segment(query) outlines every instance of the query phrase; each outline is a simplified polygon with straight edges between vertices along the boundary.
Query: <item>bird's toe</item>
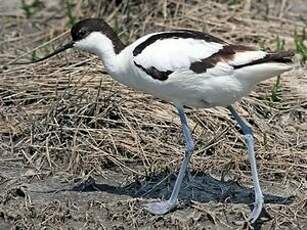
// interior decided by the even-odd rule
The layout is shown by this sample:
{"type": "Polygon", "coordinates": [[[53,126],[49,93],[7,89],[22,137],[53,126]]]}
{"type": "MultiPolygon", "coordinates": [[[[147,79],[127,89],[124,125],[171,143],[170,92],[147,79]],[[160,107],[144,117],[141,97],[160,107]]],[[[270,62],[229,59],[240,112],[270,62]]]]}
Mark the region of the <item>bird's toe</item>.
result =
{"type": "Polygon", "coordinates": [[[161,201],[157,202],[153,202],[149,203],[143,205],[144,209],[149,212],[156,215],[163,215],[165,214],[174,208],[176,206],[175,202],[174,204],[168,201],[161,201]]]}

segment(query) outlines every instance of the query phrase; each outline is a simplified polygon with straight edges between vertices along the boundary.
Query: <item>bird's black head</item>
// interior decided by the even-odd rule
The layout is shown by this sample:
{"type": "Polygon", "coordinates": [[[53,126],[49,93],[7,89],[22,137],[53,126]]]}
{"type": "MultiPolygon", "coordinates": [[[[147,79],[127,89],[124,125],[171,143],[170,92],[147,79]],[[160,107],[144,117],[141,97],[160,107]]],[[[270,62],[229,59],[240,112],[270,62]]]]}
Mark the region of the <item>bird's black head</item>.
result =
{"type": "Polygon", "coordinates": [[[52,53],[42,58],[33,62],[38,62],[44,60],[53,56],[67,49],[75,47],[86,50],[90,52],[95,45],[93,41],[88,41],[87,37],[89,37],[93,32],[97,32],[105,36],[109,40],[111,41],[114,48],[115,53],[119,53],[124,47],[123,43],[122,43],[113,30],[103,19],[95,18],[91,18],[82,20],[77,23],[72,27],[71,32],[72,41],[57,49],[52,53]]]}
{"type": "Polygon", "coordinates": [[[76,42],[81,40],[85,38],[90,34],[93,32],[100,32],[110,38],[117,37],[113,30],[103,19],[97,18],[88,18],[90,19],[85,19],[77,23],[72,27],[71,32],[72,40],[76,42]]]}

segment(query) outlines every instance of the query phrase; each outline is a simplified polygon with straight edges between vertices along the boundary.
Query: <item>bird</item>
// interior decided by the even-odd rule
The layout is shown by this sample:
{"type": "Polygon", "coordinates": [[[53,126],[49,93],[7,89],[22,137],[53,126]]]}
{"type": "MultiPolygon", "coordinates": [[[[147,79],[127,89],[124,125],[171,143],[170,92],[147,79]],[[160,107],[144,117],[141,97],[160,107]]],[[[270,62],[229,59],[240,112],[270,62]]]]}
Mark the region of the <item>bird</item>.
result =
{"type": "Polygon", "coordinates": [[[185,142],[185,149],[183,158],[175,184],[169,199],[149,202],[143,205],[144,209],[153,214],[160,215],[166,214],[175,208],[178,202],[178,196],[183,180],[188,169],[188,165],[195,146],[185,113],[185,107],[208,108],[219,106],[227,108],[240,127],[244,137],[250,164],[255,196],[253,207],[248,219],[252,224],[257,220],[264,206],[264,197],[260,184],[257,170],[254,147],[254,139],[251,125],[235,110],[233,104],[248,94],[260,82],[279,75],[292,69],[292,58],[294,54],[293,50],[275,52],[262,50],[246,45],[229,43],[221,39],[207,33],[193,30],[181,29],[151,33],[139,38],[129,45],[124,45],[112,28],[101,18],[86,18],[73,25],[71,29],[71,41],[60,47],[50,54],[31,62],[32,63],[40,62],[70,48],[76,48],[97,55],[101,60],[106,70],[113,79],[131,88],[142,91],[172,103],[176,107],[182,126],[183,135],[185,142]]]}

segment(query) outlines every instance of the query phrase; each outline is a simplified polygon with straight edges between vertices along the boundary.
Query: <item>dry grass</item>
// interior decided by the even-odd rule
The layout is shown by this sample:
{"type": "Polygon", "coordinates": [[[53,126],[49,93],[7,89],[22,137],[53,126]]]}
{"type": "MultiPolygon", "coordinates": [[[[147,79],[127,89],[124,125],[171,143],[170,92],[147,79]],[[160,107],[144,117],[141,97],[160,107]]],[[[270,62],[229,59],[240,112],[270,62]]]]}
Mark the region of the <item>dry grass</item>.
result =
{"type": "MultiPolygon", "coordinates": [[[[67,34],[67,18],[63,12],[49,7],[46,2],[46,9],[29,19],[24,19],[22,11],[18,10],[14,15],[1,15],[4,22],[1,28],[0,53],[2,69],[0,73],[0,150],[2,163],[21,162],[22,167],[30,168],[42,179],[50,175],[66,174],[68,180],[77,177],[104,175],[108,168],[133,177],[140,177],[163,171],[173,171],[179,166],[184,145],[179,120],[172,105],[158,100],[142,93],[136,92],[111,80],[95,57],[73,52],[67,53],[43,63],[35,65],[7,65],[24,53],[31,51],[25,58],[31,57],[33,47],[46,43],[47,48],[43,48],[35,55],[43,55],[57,45],[47,43],[51,38],[60,37],[53,43],[60,43],[67,34]]],[[[305,26],[289,8],[290,1],[284,1],[287,5],[278,4],[266,6],[266,3],[249,3],[253,1],[233,1],[239,3],[231,5],[228,1],[169,1],[132,1],[115,6],[115,0],[110,4],[97,5],[94,1],[75,1],[75,13],[78,18],[93,16],[102,16],[115,27],[124,41],[129,43],[139,36],[152,31],[179,28],[191,28],[208,32],[232,42],[250,43],[275,49],[277,36],[285,40],[286,49],[293,47],[293,36],[295,29],[305,26]]],[[[307,115],[306,76],[306,67],[299,66],[293,71],[286,74],[282,81],[281,102],[271,102],[270,95],[274,80],[260,84],[248,98],[243,99],[238,108],[254,127],[256,141],[256,149],[261,182],[266,185],[271,184],[288,189],[284,194],[299,195],[294,203],[287,207],[273,206],[268,210],[276,216],[271,223],[277,230],[285,222],[292,222],[294,227],[301,228],[306,225],[306,209],[307,132],[306,119],[307,115]]],[[[242,137],[224,108],[206,110],[187,110],[197,147],[192,159],[193,170],[204,171],[220,176],[226,174],[231,178],[250,184],[250,176],[249,165],[242,137]]],[[[203,204],[195,204],[194,209],[203,209],[203,204]]],[[[137,221],[131,225],[139,226],[137,221]]]]}

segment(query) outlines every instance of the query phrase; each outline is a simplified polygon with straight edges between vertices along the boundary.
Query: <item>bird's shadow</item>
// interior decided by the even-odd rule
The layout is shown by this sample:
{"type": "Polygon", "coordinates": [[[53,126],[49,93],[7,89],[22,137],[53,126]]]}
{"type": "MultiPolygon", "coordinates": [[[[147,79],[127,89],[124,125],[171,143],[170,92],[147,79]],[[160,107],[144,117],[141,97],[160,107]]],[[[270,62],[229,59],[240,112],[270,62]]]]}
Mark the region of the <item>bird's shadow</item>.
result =
{"type": "MultiPolygon", "coordinates": [[[[204,203],[212,201],[222,202],[239,203],[252,204],[254,201],[254,190],[251,188],[244,187],[237,182],[232,180],[226,181],[216,179],[209,175],[201,172],[196,172],[191,178],[185,177],[179,194],[178,199],[184,201],[189,201],[193,200],[199,202],[204,203]]],[[[64,189],[65,191],[88,192],[100,191],[120,195],[127,195],[136,198],[147,198],[152,199],[161,198],[166,199],[170,196],[176,180],[176,176],[174,174],[160,173],[160,174],[149,176],[141,180],[138,180],[125,186],[115,186],[103,183],[97,183],[93,177],[90,177],[86,180],[68,189],[64,189]]],[[[292,203],[294,199],[294,196],[286,197],[268,194],[264,194],[264,203],[281,204],[287,205],[292,203]]]]}
{"type": "MultiPolygon", "coordinates": [[[[240,203],[248,204],[252,210],[253,204],[255,198],[253,189],[242,186],[238,182],[229,180],[230,181],[218,180],[207,174],[198,172],[189,179],[186,177],[183,182],[178,199],[187,204],[192,200],[202,203],[213,201],[217,202],[240,203]]],[[[146,177],[141,180],[137,180],[125,186],[115,186],[104,183],[97,183],[93,177],[90,177],[83,181],[72,187],[58,190],[48,191],[49,192],[75,191],[76,192],[105,192],[120,195],[127,195],[136,198],[145,198],[152,199],[161,198],[166,199],[170,197],[173,188],[177,177],[173,174],[161,173],[156,175],[146,177]]],[[[266,193],[264,196],[264,202],[272,204],[281,204],[286,205],[291,204],[294,200],[294,196],[286,197],[279,196],[266,193]]],[[[265,221],[259,219],[253,224],[254,229],[261,229],[261,226],[265,221]]],[[[261,216],[266,217],[267,221],[270,217],[267,212],[263,209],[261,216]]]]}

